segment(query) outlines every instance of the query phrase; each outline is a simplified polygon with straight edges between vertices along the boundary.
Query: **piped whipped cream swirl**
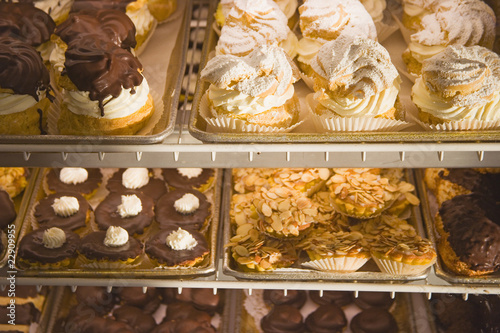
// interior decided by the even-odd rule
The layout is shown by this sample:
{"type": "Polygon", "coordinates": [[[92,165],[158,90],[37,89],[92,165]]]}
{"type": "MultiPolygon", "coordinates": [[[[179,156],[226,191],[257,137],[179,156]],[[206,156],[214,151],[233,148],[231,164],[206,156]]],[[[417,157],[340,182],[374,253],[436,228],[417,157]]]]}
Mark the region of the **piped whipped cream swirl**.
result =
{"type": "Polygon", "coordinates": [[[111,226],[106,230],[106,235],[104,241],[104,245],[108,246],[109,247],[119,247],[124,245],[127,244],[127,243],[129,239],[129,235],[127,231],[123,228],[118,226],[111,226]]]}
{"type": "Polygon", "coordinates": [[[167,245],[174,250],[191,250],[195,248],[198,243],[194,237],[187,231],[179,227],[178,230],[171,232],[166,238],[166,245],[167,245]]]}
{"type": "Polygon", "coordinates": [[[150,30],[154,23],[155,19],[148,9],[147,4],[145,0],[140,0],[129,3],[126,8],[126,14],[131,20],[134,24],[136,29],[136,35],[144,35],[150,30]]]}
{"type": "Polygon", "coordinates": [[[121,204],[117,206],[117,211],[121,218],[133,217],[138,215],[142,210],[142,203],[140,199],[137,195],[133,194],[131,195],[122,195],[121,198],[121,204]]]}
{"type": "Polygon", "coordinates": [[[33,106],[37,103],[37,100],[33,97],[29,95],[23,95],[5,92],[6,93],[0,93],[0,115],[4,115],[16,113],[24,111],[29,108],[33,106]]]}
{"type": "Polygon", "coordinates": [[[58,198],[55,198],[52,207],[54,211],[54,213],[58,216],[64,217],[68,217],[73,215],[78,212],[79,208],[80,208],[79,203],[77,198],[70,196],[62,196],[58,198]]]}
{"type": "Polygon", "coordinates": [[[122,184],[125,188],[130,189],[137,189],[143,187],[149,183],[149,170],[146,168],[128,168],[123,172],[122,177],[122,184]]]}
{"type": "Polygon", "coordinates": [[[80,184],[84,182],[88,179],[88,172],[86,169],[82,168],[74,167],[76,168],[70,167],[65,167],[67,168],[62,168],[60,171],[59,177],[60,181],[66,184],[71,184],[75,185],[80,184]]]}
{"type": "Polygon", "coordinates": [[[174,202],[174,207],[176,211],[182,214],[190,214],[194,212],[199,208],[200,204],[199,199],[194,195],[190,193],[186,193],[180,198],[174,202]]]}
{"type": "Polygon", "coordinates": [[[470,47],[458,46],[449,46],[441,53],[425,61],[422,70],[422,77],[418,79],[412,89],[412,98],[414,103],[423,111],[431,114],[441,119],[450,120],[476,119],[481,120],[495,120],[500,118],[500,57],[495,53],[483,47],[477,46],[470,47]]]}
{"type": "Polygon", "coordinates": [[[61,229],[56,227],[53,227],[48,229],[43,232],[42,241],[45,248],[52,249],[56,249],[62,247],[66,241],[66,236],[65,231],[61,229]]]}
{"type": "Polygon", "coordinates": [[[189,179],[198,177],[202,174],[203,170],[202,168],[177,168],[177,172],[181,175],[188,178],[189,179]]]}

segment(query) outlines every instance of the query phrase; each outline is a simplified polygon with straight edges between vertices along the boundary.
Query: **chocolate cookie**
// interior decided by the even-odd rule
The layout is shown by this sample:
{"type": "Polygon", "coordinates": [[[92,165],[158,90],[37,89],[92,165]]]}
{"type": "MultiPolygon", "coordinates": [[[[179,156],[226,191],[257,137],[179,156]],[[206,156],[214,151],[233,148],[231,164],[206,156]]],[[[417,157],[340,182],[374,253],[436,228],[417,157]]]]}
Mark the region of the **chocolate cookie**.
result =
{"type": "Polygon", "coordinates": [[[58,192],[41,199],[38,203],[34,212],[34,216],[40,227],[45,228],[56,227],[68,230],[75,230],[86,227],[90,217],[91,207],[85,198],[77,192],[58,192]],[[64,196],[77,198],[79,207],[77,212],[69,216],[61,216],[56,214],[52,206],[55,200],[64,196]]]}

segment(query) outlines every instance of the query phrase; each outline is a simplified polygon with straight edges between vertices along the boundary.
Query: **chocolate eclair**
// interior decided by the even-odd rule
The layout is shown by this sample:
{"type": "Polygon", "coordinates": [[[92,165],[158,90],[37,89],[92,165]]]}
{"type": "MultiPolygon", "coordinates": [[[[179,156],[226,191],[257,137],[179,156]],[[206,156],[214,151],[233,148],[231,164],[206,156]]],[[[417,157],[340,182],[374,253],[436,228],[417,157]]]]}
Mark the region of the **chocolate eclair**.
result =
{"type": "Polygon", "coordinates": [[[107,181],[106,188],[111,192],[116,192],[120,193],[125,191],[138,192],[143,193],[154,200],[155,202],[168,191],[167,185],[163,180],[153,177],[153,173],[152,170],[144,168],[129,168],[127,169],[120,169],[114,173],[112,177],[107,181]]]}

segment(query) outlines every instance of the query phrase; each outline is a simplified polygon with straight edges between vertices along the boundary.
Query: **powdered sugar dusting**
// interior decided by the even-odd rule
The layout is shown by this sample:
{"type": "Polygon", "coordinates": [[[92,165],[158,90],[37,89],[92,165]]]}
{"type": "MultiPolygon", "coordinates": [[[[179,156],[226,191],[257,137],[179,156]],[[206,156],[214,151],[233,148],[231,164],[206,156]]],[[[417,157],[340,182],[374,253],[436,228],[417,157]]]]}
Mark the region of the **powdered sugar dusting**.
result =
{"type": "Polygon", "coordinates": [[[377,36],[375,25],[370,15],[359,0],[307,0],[299,7],[300,19],[300,27],[304,37],[321,40],[325,42],[336,38],[341,34],[347,33],[357,36],[361,36],[376,40],[377,36]]]}
{"type": "Polygon", "coordinates": [[[313,61],[311,66],[317,74],[328,81],[328,89],[332,91],[337,95],[344,97],[351,96],[362,99],[379,93],[393,84],[398,75],[396,68],[392,63],[388,52],[384,47],[377,42],[366,38],[361,38],[344,35],[333,41],[329,42],[322,46],[317,56],[313,61]]]}
{"type": "Polygon", "coordinates": [[[440,94],[454,105],[461,106],[470,106],[486,103],[490,96],[494,93],[500,90],[500,57],[495,53],[483,47],[477,46],[470,47],[458,46],[448,46],[444,51],[429,59],[424,61],[422,71],[422,78],[425,82],[427,88],[432,92],[436,94],[440,94]]]}
{"type": "Polygon", "coordinates": [[[282,41],[286,39],[290,30],[287,25],[288,19],[273,0],[236,0],[226,19],[226,23],[222,29],[220,38],[216,47],[216,54],[231,54],[241,56],[248,54],[256,47],[263,44],[270,45],[277,45],[282,41]]]}
{"type": "Polygon", "coordinates": [[[289,86],[299,79],[298,70],[283,50],[279,47],[262,45],[258,47],[245,57],[238,57],[231,55],[219,55],[211,59],[201,73],[201,78],[211,83],[221,89],[234,90],[244,93],[250,96],[259,96],[271,94],[277,95],[281,95],[285,94],[289,86]]]}

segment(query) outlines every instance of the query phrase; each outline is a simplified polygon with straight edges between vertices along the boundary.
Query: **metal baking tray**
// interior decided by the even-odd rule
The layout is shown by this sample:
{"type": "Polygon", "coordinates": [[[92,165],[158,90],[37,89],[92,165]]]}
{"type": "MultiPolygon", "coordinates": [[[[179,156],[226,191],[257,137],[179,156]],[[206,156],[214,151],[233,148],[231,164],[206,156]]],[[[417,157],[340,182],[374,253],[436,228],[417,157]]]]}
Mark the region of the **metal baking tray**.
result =
{"type": "MultiPolygon", "coordinates": [[[[105,278],[128,279],[149,278],[147,279],[164,278],[192,278],[210,275],[216,272],[217,243],[219,224],[221,193],[222,178],[219,170],[215,168],[215,177],[214,184],[211,189],[204,193],[212,205],[212,217],[207,230],[204,233],[208,243],[210,252],[203,262],[196,267],[170,268],[159,268],[152,266],[148,260],[144,260],[139,266],[126,269],[101,269],[79,268],[55,269],[23,269],[19,266],[17,276],[22,277],[61,278],[105,278]]],[[[43,179],[48,169],[42,169],[38,174],[29,205],[19,236],[19,241],[26,234],[33,230],[32,225],[34,210],[37,202],[46,195],[43,189],[43,179]]],[[[105,191],[105,181],[98,190],[105,191]]],[[[149,231],[153,235],[158,226],[152,226],[153,230],[149,231]]],[[[156,221],[152,222],[156,225],[156,221]]]]}
{"type": "MultiPolygon", "coordinates": [[[[369,260],[365,265],[355,272],[344,273],[326,272],[304,268],[300,268],[300,258],[291,268],[280,268],[267,272],[243,272],[236,267],[229,248],[224,248],[223,269],[225,274],[233,276],[238,279],[265,280],[273,281],[282,279],[300,281],[322,280],[327,281],[363,281],[368,282],[395,281],[404,282],[424,279],[429,275],[430,267],[424,272],[418,275],[394,275],[381,272],[376,265],[373,260],[369,260]]],[[[227,169],[224,176],[223,205],[224,206],[222,219],[223,227],[223,244],[229,243],[232,233],[229,214],[230,208],[230,203],[233,192],[231,169],[227,169]]],[[[407,220],[415,227],[419,235],[425,237],[425,233],[423,229],[420,210],[418,206],[411,206],[411,215],[407,220]]],[[[411,170],[405,168],[405,180],[410,183],[415,184],[413,174],[411,170]]]]}
{"type": "MultiPolygon", "coordinates": [[[[436,333],[435,329],[427,330],[422,330],[423,314],[426,319],[431,318],[427,309],[420,309],[416,310],[417,303],[412,299],[416,297],[423,299],[423,295],[419,294],[398,293],[395,297],[394,305],[390,310],[398,325],[399,332],[410,333],[436,333]]],[[[259,321],[246,311],[244,301],[246,297],[253,297],[262,299],[262,290],[253,290],[252,295],[248,296],[243,290],[238,292],[236,304],[236,314],[233,328],[230,332],[253,333],[258,333],[262,332],[259,321]]],[[[353,316],[362,310],[352,303],[342,308],[348,320],[348,325],[342,332],[347,333],[351,333],[349,325],[353,316]]],[[[308,297],[306,303],[302,306],[301,311],[304,321],[309,313],[315,310],[318,306],[308,297]]],[[[259,312],[264,313],[266,308],[270,309],[263,301],[259,303],[263,306],[259,312]]],[[[250,302],[248,304],[255,304],[250,302]]]]}
{"type": "MultiPolygon", "coordinates": [[[[217,133],[210,131],[207,127],[207,123],[199,113],[199,109],[202,96],[207,90],[209,86],[208,82],[201,81],[198,74],[197,85],[188,126],[189,131],[192,136],[204,142],[211,143],[324,143],[337,142],[341,143],[378,142],[400,142],[404,143],[417,142],[457,142],[500,141],[500,131],[456,131],[442,132],[418,130],[412,130],[397,132],[358,132],[316,133],[308,126],[303,129],[298,128],[290,133],[271,134],[253,133],[217,133]]],[[[198,68],[203,69],[214,51],[219,37],[213,28],[214,22],[214,16],[217,6],[217,1],[210,1],[207,29],[202,54],[202,60],[198,68]]],[[[392,38],[386,45],[393,44],[392,38]]],[[[401,57],[397,53],[394,57],[401,57]]],[[[299,81],[296,85],[303,85],[299,81]]],[[[409,95],[409,91],[402,94],[409,95]]],[[[401,43],[404,41],[401,36],[401,43]]]]}
{"type": "Polygon", "coordinates": [[[173,132],[175,125],[175,120],[177,115],[179,98],[183,76],[183,72],[185,67],[189,36],[188,30],[189,28],[192,10],[192,0],[181,1],[177,10],[184,10],[184,12],[171,22],[158,26],[156,33],[160,29],[167,29],[169,24],[180,24],[179,32],[177,35],[167,34],[175,44],[167,68],[162,67],[158,68],[159,64],[149,61],[152,55],[160,56],[166,51],[161,49],[161,43],[154,43],[150,41],[145,49],[139,57],[145,69],[151,68],[151,70],[146,70],[145,75],[151,86],[157,83],[159,79],[153,76],[160,71],[166,71],[166,79],[164,91],[156,91],[163,101],[163,110],[151,134],[143,135],[121,135],[99,136],[61,135],[57,134],[51,135],[0,135],[0,144],[7,144],[118,144],[147,144],[160,143],[169,135],[173,132]]]}
{"type": "Polygon", "coordinates": [[[500,285],[500,271],[488,275],[472,277],[462,276],[448,270],[441,260],[437,247],[437,243],[439,236],[436,232],[434,226],[434,218],[438,211],[437,201],[433,193],[429,190],[428,190],[424,181],[423,169],[416,169],[416,175],[417,187],[421,201],[423,217],[424,222],[429,238],[433,243],[438,255],[435,265],[435,272],[437,276],[451,283],[464,284],[493,284],[500,285]]]}
{"type": "MultiPolygon", "coordinates": [[[[28,174],[27,179],[28,183],[24,191],[13,199],[15,207],[17,212],[17,216],[13,223],[14,227],[14,244],[17,244],[18,238],[21,232],[22,227],[27,211],[31,196],[33,192],[38,172],[38,168],[31,168],[27,169],[28,174]]],[[[13,256],[15,254],[10,252],[7,247],[9,243],[4,243],[6,249],[4,255],[0,257],[0,268],[4,267],[9,261],[13,256]]],[[[10,229],[4,231],[5,236],[10,229]]],[[[6,267],[11,270],[15,267],[6,267]]],[[[7,236],[6,238],[3,242],[7,240],[7,236]]]]}
{"type": "MultiPolygon", "coordinates": [[[[74,292],[73,293],[69,287],[57,287],[57,293],[53,303],[47,323],[47,330],[43,333],[53,333],[56,329],[55,325],[60,320],[64,320],[68,315],[69,311],[73,305],[77,304],[74,292]]],[[[226,333],[236,332],[229,329],[230,325],[234,318],[233,316],[236,303],[235,300],[235,291],[228,289],[226,290],[218,290],[218,292],[222,292],[221,302],[223,307],[221,313],[216,313],[214,316],[214,321],[219,323],[217,332],[226,333]]],[[[160,304],[161,309],[153,314],[157,323],[161,323],[164,317],[159,313],[165,310],[164,309],[165,305],[160,304]]],[[[93,319],[93,316],[88,318],[93,319]]]]}

